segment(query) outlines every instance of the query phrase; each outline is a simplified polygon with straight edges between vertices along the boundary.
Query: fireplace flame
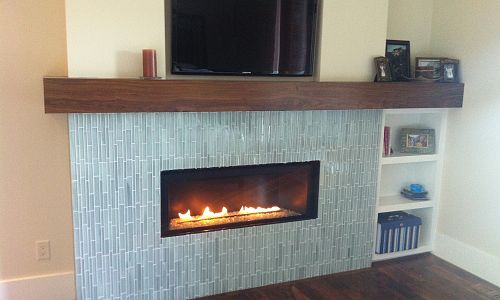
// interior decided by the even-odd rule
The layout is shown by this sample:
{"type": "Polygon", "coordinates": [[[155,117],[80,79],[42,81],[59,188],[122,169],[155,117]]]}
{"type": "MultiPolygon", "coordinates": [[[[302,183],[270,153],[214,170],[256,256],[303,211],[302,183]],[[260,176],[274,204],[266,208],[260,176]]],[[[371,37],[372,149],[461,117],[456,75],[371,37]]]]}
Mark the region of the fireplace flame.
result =
{"type": "Polygon", "coordinates": [[[190,208],[186,213],[178,213],[179,217],[182,221],[196,221],[205,219],[222,218],[232,215],[249,215],[254,214],[275,212],[281,210],[279,207],[275,206],[268,208],[256,207],[258,208],[242,206],[239,212],[229,213],[226,207],[223,207],[220,212],[212,212],[208,205],[201,216],[194,216],[196,217],[191,216],[190,208]]]}
{"type": "MultiPolygon", "coordinates": [[[[226,207],[223,207],[221,211],[216,213],[211,211],[211,209],[207,206],[201,216],[197,217],[197,219],[202,219],[219,218],[228,215],[228,211],[226,207]]],[[[180,219],[183,220],[191,220],[195,218],[191,215],[190,209],[185,213],[178,213],[180,219]]]]}
{"type": "Polygon", "coordinates": [[[181,213],[178,213],[180,219],[183,219],[188,220],[194,218],[191,215],[189,208],[188,210],[185,214],[181,213]]]}
{"type": "Polygon", "coordinates": [[[228,214],[228,211],[226,207],[223,207],[221,212],[216,213],[212,212],[208,206],[207,206],[204,211],[201,217],[201,219],[214,218],[219,218],[224,216],[228,214]]]}
{"type": "Polygon", "coordinates": [[[248,214],[263,213],[279,211],[280,209],[279,207],[275,206],[268,208],[256,207],[258,208],[242,206],[239,212],[241,214],[248,214]]]}

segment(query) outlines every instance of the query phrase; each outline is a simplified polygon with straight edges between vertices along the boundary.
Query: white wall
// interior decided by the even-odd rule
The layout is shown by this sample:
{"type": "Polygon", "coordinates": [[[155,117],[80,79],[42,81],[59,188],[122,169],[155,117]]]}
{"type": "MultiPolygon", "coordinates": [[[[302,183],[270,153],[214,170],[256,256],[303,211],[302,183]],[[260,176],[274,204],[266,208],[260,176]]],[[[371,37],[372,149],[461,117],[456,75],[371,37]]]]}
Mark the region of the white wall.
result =
{"type": "Polygon", "coordinates": [[[411,40],[412,56],[426,56],[459,58],[462,76],[462,80],[465,84],[464,108],[449,110],[447,139],[438,230],[435,245],[435,254],[475,274],[500,286],[500,202],[498,198],[500,194],[500,80],[500,17],[500,0],[481,0],[477,1],[461,0],[389,0],[388,39],[411,40]]]}
{"type": "Polygon", "coordinates": [[[0,299],[5,300],[46,300],[50,299],[61,300],[68,300],[75,299],[75,281],[73,272],[68,272],[64,273],[57,273],[38,276],[34,276],[11,279],[11,280],[0,281],[0,299]]]}
{"type": "MultiPolygon", "coordinates": [[[[500,101],[500,0],[435,0],[431,47],[433,55],[451,57],[460,59],[462,79],[465,85],[464,108],[450,111],[446,147],[442,199],[439,221],[439,233],[477,250],[476,254],[461,257],[450,255],[444,257],[458,265],[464,267],[482,259],[484,253],[490,257],[490,263],[500,265],[500,101]]],[[[500,286],[500,269],[493,273],[481,274],[500,286]]]]}
{"type": "MultiPolygon", "coordinates": [[[[143,1],[127,0],[110,0],[106,1],[94,0],[66,0],[67,37],[68,45],[68,68],[69,76],[118,77],[137,77],[142,75],[141,48],[153,48],[157,50],[159,76],[185,79],[191,77],[170,75],[166,68],[165,55],[170,56],[168,48],[169,34],[165,40],[164,0],[147,0],[143,1]]],[[[387,0],[324,0],[323,5],[323,16],[320,26],[322,31],[318,50],[320,65],[316,75],[320,80],[371,81],[374,76],[373,57],[384,54],[387,25],[387,0]]],[[[208,77],[212,79],[225,79],[225,77],[208,77]]],[[[259,80],[270,80],[260,76],[259,80]]],[[[170,6],[167,0],[167,11],[170,6]]],[[[239,77],[235,79],[246,79],[239,77]]]]}

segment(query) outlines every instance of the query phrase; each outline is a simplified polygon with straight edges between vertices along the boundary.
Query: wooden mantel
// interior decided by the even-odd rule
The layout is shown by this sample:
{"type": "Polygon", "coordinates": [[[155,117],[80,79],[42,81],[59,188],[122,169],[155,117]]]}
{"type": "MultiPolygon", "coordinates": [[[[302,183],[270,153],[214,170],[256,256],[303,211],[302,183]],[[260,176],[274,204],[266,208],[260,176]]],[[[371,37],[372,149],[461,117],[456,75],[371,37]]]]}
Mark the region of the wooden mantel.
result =
{"type": "Polygon", "coordinates": [[[45,113],[99,113],[122,112],[203,112],[226,111],[277,111],[310,110],[369,109],[404,108],[441,108],[462,106],[464,85],[457,83],[427,83],[405,82],[383,83],[359,82],[256,81],[192,80],[161,80],[115,79],[57,78],[44,78],[45,113]]]}

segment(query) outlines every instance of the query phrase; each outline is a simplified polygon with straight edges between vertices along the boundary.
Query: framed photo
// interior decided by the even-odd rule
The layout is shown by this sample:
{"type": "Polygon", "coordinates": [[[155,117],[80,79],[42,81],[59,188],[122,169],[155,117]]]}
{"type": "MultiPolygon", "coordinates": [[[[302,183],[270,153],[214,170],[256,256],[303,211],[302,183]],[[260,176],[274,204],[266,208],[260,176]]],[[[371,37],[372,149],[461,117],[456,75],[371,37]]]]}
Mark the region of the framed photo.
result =
{"type": "Polygon", "coordinates": [[[410,41],[390,40],[386,40],[386,57],[388,60],[391,67],[392,77],[393,81],[405,81],[411,78],[410,66],[410,41]]]}
{"type": "Polygon", "coordinates": [[[427,57],[417,57],[415,63],[416,73],[416,77],[422,73],[424,73],[427,75],[423,76],[429,79],[439,79],[441,76],[441,61],[445,59],[446,58],[435,57],[437,58],[427,57]],[[432,76],[431,78],[429,77],[431,73],[430,71],[432,67],[432,76]]]}
{"type": "Polygon", "coordinates": [[[385,57],[376,57],[374,60],[377,73],[376,76],[376,80],[377,82],[392,81],[391,71],[389,62],[387,58],[385,57]]]}
{"type": "Polygon", "coordinates": [[[416,67],[415,70],[415,79],[419,79],[438,80],[439,78],[440,77],[436,78],[433,76],[435,76],[434,71],[434,67],[430,66],[426,67],[416,67]]]}
{"type": "Polygon", "coordinates": [[[435,130],[433,129],[402,128],[400,132],[400,152],[403,153],[426,154],[435,154],[435,130]]]}
{"type": "Polygon", "coordinates": [[[455,59],[443,59],[441,62],[441,81],[444,82],[458,82],[458,69],[459,61],[455,59]]]}

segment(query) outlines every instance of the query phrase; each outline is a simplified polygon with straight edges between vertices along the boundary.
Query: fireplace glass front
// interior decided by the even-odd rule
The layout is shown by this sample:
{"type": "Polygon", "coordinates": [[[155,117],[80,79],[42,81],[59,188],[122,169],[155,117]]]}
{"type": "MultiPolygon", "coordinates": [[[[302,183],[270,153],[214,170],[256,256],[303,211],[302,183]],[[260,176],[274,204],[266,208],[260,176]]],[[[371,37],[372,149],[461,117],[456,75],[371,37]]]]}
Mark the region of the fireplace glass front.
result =
{"type": "Polygon", "coordinates": [[[161,236],[163,237],[250,226],[311,219],[317,218],[320,161],[316,161],[302,162],[196,169],[170,170],[161,172],[161,236]]]}

